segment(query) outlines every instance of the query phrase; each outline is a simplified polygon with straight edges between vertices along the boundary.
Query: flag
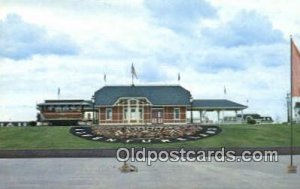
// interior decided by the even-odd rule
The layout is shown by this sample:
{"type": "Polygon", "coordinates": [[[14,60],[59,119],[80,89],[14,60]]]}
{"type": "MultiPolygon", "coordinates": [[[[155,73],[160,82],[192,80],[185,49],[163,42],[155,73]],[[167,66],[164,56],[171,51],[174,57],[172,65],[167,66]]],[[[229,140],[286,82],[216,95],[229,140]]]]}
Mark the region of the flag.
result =
{"type": "Polygon", "coordinates": [[[60,89],[59,87],[57,92],[58,98],[60,95],[60,89]]]}
{"type": "Polygon", "coordinates": [[[106,82],[106,74],[104,74],[104,82],[106,82]]]}
{"type": "Polygon", "coordinates": [[[291,77],[292,97],[296,96],[299,97],[300,97],[300,53],[298,49],[293,40],[292,38],[291,40],[291,77]]]}
{"type": "Polygon", "coordinates": [[[179,72],[178,75],[178,81],[180,81],[181,77],[179,72]]]}
{"type": "Polygon", "coordinates": [[[137,75],[133,64],[132,62],[131,70],[132,78],[135,77],[137,80],[137,75]]]}
{"type": "Polygon", "coordinates": [[[224,86],[224,95],[228,94],[227,93],[227,91],[225,85],[224,86]]]}

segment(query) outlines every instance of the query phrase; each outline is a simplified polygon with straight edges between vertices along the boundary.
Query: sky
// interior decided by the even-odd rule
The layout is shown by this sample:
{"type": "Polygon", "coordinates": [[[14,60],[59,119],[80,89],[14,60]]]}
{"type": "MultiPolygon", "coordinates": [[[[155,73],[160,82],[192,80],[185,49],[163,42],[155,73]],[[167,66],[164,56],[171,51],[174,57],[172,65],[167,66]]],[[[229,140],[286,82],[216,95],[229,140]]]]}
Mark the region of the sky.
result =
{"type": "Polygon", "coordinates": [[[36,120],[36,105],[46,99],[57,99],[57,92],[60,87],[60,99],[90,99],[94,92],[105,85],[103,77],[106,73],[107,80],[106,85],[131,85],[130,67],[133,62],[138,76],[135,85],[165,84],[178,84],[177,77],[179,72],[181,77],[179,84],[191,91],[194,99],[228,99],[249,106],[245,113],[255,112],[273,117],[276,121],[286,121],[286,95],[290,87],[289,68],[290,62],[290,34],[300,47],[300,15],[299,8],[300,0],[262,0],[258,1],[248,0],[132,0],[128,1],[124,0],[43,0],[0,0],[0,121],[11,120],[36,120]],[[223,92],[226,87],[226,96],[223,92]]]}

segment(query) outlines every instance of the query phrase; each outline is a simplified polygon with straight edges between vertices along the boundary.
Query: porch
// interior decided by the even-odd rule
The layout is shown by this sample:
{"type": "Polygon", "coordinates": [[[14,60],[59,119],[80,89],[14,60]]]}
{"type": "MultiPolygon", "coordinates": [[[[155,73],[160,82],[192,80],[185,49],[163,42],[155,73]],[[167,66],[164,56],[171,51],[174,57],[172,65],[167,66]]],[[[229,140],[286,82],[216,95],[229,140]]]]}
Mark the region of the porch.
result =
{"type": "Polygon", "coordinates": [[[191,105],[187,110],[187,122],[191,123],[212,124],[238,124],[242,123],[242,119],[237,115],[239,114],[243,115],[243,110],[247,108],[248,107],[228,100],[222,99],[213,99],[201,100],[195,99],[191,104],[191,105]]]}

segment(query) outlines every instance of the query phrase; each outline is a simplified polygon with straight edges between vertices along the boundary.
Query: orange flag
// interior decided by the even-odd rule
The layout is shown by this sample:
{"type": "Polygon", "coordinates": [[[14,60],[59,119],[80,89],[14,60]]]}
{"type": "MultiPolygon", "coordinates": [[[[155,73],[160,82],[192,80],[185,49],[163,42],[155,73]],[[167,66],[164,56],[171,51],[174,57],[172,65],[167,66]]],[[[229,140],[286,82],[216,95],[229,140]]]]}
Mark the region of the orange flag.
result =
{"type": "Polygon", "coordinates": [[[292,97],[297,96],[295,97],[300,97],[300,53],[298,49],[293,40],[292,38],[291,41],[291,59],[292,83],[292,97]]]}

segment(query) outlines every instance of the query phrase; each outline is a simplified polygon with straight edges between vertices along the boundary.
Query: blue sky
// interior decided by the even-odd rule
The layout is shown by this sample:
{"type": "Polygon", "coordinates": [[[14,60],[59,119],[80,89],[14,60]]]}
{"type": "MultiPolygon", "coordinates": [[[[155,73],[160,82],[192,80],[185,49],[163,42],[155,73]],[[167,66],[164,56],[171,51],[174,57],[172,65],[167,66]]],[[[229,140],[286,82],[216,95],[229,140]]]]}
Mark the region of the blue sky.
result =
{"type": "Polygon", "coordinates": [[[53,54],[58,55],[74,55],[78,53],[78,48],[75,43],[71,41],[67,35],[63,35],[49,36],[47,32],[43,27],[23,21],[21,16],[15,13],[10,13],[0,22],[0,26],[2,33],[0,40],[0,57],[7,58],[15,60],[20,60],[30,58],[35,55],[49,55],[53,54]]]}
{"type": "Polygon", "coordinates": [[[289,37],[291,33],[300,46],[300,17],[298,7],[300,0],[286,1],[280,0],[275,2],[270,0],[255,1],[247,0],[241,2],[237,0],[194,0],[145,1],[141,0],[123,1],[98,1],[94,0],[82,1],[77,0],[55,1],[46,0],[0,1],[1,10],[0,15],[0,103],[0,120],[35,120],[36,113],[35,104],[46,99],[56,98],[57,88],[61,87],[61,98],[77,98],[90,99],[92,93],[104,85],[103,74],[107,74],[107,84],[131,84],[130,67],[133,61],[138,75],[137,84],[177,84],[177,73],[181,74],[180,84],[190,90],[195,98],[226,98],[249,106],[248,112],[256,112],[270,115],[275,119],[286,120],[285,96],[289,89],[289,37]],[[224,84],[227,90],[227,96],[223,94],[224,84]]]}

